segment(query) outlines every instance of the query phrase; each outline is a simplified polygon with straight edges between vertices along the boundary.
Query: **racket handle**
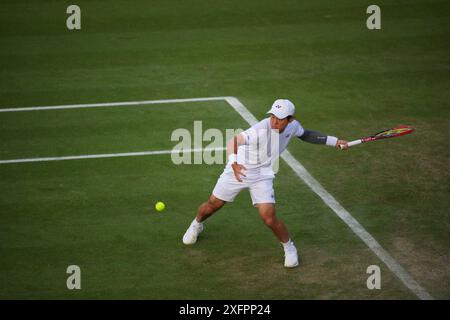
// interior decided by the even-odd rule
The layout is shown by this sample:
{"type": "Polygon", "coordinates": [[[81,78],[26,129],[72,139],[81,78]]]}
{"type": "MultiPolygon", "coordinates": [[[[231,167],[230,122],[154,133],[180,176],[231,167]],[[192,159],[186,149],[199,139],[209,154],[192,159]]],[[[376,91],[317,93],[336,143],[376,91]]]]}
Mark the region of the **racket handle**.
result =
{"type": "MultiPolygon", "coordinates": [[[[351,141],[347,143],[348,145],[348,147],[354,146],[362,143],[362,140],[360,139],[352,141],[351,141]]],[[[339,145],[340,149],[343,149],[343,147],[341,144],[340,147],[339,145]]]]}

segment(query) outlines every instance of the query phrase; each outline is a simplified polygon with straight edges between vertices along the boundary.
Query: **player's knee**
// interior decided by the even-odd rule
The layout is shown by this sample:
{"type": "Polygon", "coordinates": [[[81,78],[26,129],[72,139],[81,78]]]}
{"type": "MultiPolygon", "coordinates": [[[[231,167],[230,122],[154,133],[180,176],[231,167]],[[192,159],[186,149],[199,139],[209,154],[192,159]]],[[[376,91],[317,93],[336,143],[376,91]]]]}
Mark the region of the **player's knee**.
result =
{"type": "Polygon", "coordinates": [[[209,198],[207,204],[211,210],[215,210],[214,211],[219,209],[224,205],[224,201],[221,200],[216,198],[209,198]]]}
{"type": "Polygon", "coordinates": [[[264,217],[263,220],[265,224],[269,227],[275,226],[275,225],[277,221],[277,220],[274,216],[270,216],[268,217],[264,217]]]}

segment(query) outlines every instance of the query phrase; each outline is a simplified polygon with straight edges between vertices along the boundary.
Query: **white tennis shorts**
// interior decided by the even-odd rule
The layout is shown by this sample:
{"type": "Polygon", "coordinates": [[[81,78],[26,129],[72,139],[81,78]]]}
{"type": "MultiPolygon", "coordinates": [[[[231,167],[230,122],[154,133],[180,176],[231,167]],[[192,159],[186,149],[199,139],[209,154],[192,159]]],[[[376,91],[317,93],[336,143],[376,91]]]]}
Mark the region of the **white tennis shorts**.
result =
{"type": "Polygon", "coordinates": [[[215,197],[227,202],[232,202],[242,189],[249,188],[250,193],[253,205],[261,203],[275,203],[275,198],[273,186],[273,177],[269,178],[256,180],[248,180],[244,178],[242,182],[237,181],[233,173],[222,173],[218,180],[212,193],[215,197]]]}

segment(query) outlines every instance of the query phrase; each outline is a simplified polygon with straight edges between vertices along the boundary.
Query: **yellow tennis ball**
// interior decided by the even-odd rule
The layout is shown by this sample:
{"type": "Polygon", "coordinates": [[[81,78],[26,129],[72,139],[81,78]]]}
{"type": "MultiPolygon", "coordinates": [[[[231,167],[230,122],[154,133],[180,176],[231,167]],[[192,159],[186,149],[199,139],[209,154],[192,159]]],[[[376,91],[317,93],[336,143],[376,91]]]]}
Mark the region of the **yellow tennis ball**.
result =
{"type": "Polygon", "coordinates": [[[164,203],[159,201],[159,203],[158,201],[155,205],[155,209],[159,212],[163,211],[165,209],[165,205],[164,203]]]}

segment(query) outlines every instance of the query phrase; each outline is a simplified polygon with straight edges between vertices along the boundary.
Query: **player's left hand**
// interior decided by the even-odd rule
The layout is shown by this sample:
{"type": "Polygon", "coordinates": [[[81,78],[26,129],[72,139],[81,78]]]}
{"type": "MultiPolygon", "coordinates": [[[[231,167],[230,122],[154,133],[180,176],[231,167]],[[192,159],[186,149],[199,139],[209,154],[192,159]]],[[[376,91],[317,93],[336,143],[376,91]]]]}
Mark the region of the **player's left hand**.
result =
{"type": "Polygon", "coordinates": [[[348,141],[344,140],[338,140],[336,143],[335,148],[339,150],[347,150],[349,148],[348,143],[348,141]]]}

